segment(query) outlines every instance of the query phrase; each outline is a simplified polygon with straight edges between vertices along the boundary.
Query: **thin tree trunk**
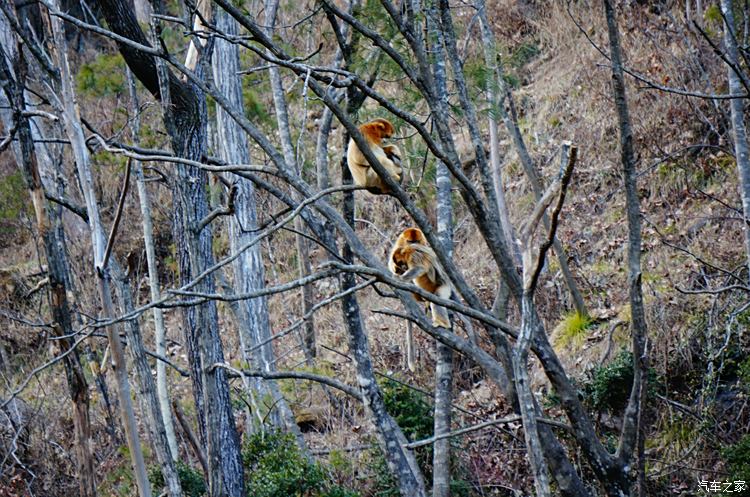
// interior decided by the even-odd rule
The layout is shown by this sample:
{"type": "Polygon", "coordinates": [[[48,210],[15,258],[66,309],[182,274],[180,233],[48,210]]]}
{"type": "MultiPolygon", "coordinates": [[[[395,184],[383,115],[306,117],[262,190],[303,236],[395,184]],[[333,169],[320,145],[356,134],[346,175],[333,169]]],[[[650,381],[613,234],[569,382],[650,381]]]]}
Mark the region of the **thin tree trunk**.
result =
{"type": "MultiPolygon", "coordinates": [[[[607,22],[612,68],[612,88],[614,101],[618,117],[620,136],[621,160],[624,178],[628,227],[628,280],[631,311],[631,325],[633,364],[633,383],[629,400],[624,414],[620,440],[616,455],[618,463],[624,467],[630,466],[633,457],[633,453],[644,446],[638,440],[643,436],[642,429],[643,406],[645,401],[648,361],[645,350],[647,327],[643,300],[641,278],[641,215],[637,184],[633,143],[632,128],[628,110],[616,12],[610,0],[604,0],[605,13],[607,22]]],[[[638,490],[642,496],[646,489],[642,488],[638,490]]],[[[739,88],[730,88],[733,92],[739,88]]],[[[640,453],[638,460],[643,460],[640,453]]],[[[646,469],[639,466],[639,471],[646,469]]]]}
{"type": "MultiPolygon", "coordinates": [[[[512,115],[508,114],[503,103],[505,94],[512,106],[512,96],[504,81],[502,67],[498,61],[495,40],[487,18],[486,6],[484,0],[478,0],[477,7],[485,53],[485,61],[492,72],[488,84],[488,91],[491,108],[490,119],[491,147],[495,145],[492,137],[493,129],[496,133],[496,127],[492,124],[497,114],[501,117],[511,137],[517,153],[534,192],[536,201],[540,200],[542,193],[542,184],[518,126],[512,115]]],[[[583,298],[568,265],[567,256],[559,240],[555,238],[553,245],[564,279],[569,290],[575,307],[578,313],[582,315],[588,315],[583,298]]],[[[491,157],[493,164],[493,177],[496,189],[502,189],[499,166],[494,163],[493,152],[491,148],[491,157]]],[[[545,213],[543,220],[546,229],[550,225],[545,213]]],[[[498,195],[498,204],[504,203],[504,195],[498,195]]],[[[517,248],[513,252],[517,258],[518,253],[517,248]]],[[[511,243],[513,238],[507,238],[511,243]]],[[[501,221],[503,214],[501,209],[501,221]]]]}
{"type": "MultiPolygon", "coordinates": [[[[133,160],[133,166],[137,187],[143,226],[144,243],[146,254],[150,292],[151,298],[153,302],[160,300],[160,285],[153,238],[153,227],[151,211],[151,205],[140,161],[133,160]]],[[[167,384],[167,377],[166,364],[162,361],[156,361],[156,387],[160,410],[171,455],[174,461],[179,460],[179,452],[175,434],[167,384]]],[[[139,144],[140,121],[138,99],[135,84],[135,80],[131,72],[127,68],[127,78],[133,116],[131,123],[134,144],[139,144]]],[[[156,353],[166,357],[165,330],[162,308],[154,307],[153,311],[155,335],[155,345],[156,353]]]]}
{"type": "MultiPolygon", "coordinates": [[[[740,182],[741,197],[745,222],[742,223],[748,267],[750,271],[750,229],[747,228],[750,221],[750,152],[745,124],[745,99],[731,99],[730,103],[731,117],[735,154],[740,182]]],[[[728,60],[736,68],[740,68],[737,38],[732,34],[736,32],[734,19],[733,2],[726,0],[721,0],[721,9],[725,19],[724,40],[726,56],[728,60]]],[[[734,94],[740,94],[744,92],[740,77],[734,68],[727,64],[727,72],[730,92],[734,94]]],[[[750,273],[747,279],[750,280],[750,273]]]]}
{"type": "MultiPolygon", "coordinates": [[[[451,415],[453,391],[453,350],[443,343],[436,341],[437,360],[435,370],[434,419],[434,437],[450,432],[451,428],[451,415]]],[[[450,174],[444,164],[440,163],[437,168],[437,226],[438,234],[443,244],[443,248],[452,254],[452,210],[451,183],[450,174]]],[[[451,453],[450,438],[444,438],[436,441],[433,447],[433,497],[450,497],[451,467],[451,453]]]]}
{"type": "MultiPolygon", "coordinates": [[[[537,410],[528,375],[528,354],[531,343],[531,337],[539,325],[537,313],[533,312],[533,289],[529,292],[524,292],[521,304],[522,321],[521,330],[514,351],[513,365],[515,383],[524,430],[524,435],[529,460],[533,473],[537,497],[546,497],[551,496],[550,486],[546,461],[540,438],[537,420],[537,410]]],[[[529,268],[524,263],[524,279],[529,268]]]]}
{"type": "MultiPolygon", "coordinates": [[[[435,438],[451,431],[452,388],[453,380],[453,350],[443,343],[436,341],[436,353],[434,407],[434,434],[435,438]]],[[[453,234],[452,183],[450,173],[446,166],[442,162],[437,165],[436,183],[437,197],[437,228],[438,236],[448,256],[452,258],[453,248],[453,234]]],[[[433,446],[433,497],[450,497],[451,467],[451,453],[450,438],[443,438],[436,441],[433,446]]],[[[435,49],[434,54],[436,61],[434,68],[436,81],[442,88],[441,82],[445,80],[445,62],[443,49],[435,49]]],[[[431,43],[441,43],[440,36],[431,36],[431,43]]],[[[439,29],[439,24],[437,20],[428,24],[432,27],[439,29]]]]}
{"type": "MultiPolygon", "coordinates": [[[[243,360],[264,372],[275,372],[273,346],[269,343],[257,348],[260,343],[266,342],[271,335],[271,329],[266,297],[262,297],[238,302],[238,318],[240,322],[240,339],[243,360]]],[[[230,221],[230,250],[234,253],[256,236],[257,218],[254,187],[248,179],[236,176],[235,180],[238,191],[235,200],[235,212],[230,221]]],[[[214,76],[220,91],[242,112],[242,90],[239,77],[225,77],[239,72],[239,50],[237,45],[221,40],[216,40],[213,58],[214,76]]],[[[220,106],[217,110],[218,148],[221,157],[229,163],[246,164],[251,162],[247,139],[241,128],[220,106]]],[[[236,290],[243,293],[255,292],[265,287],[265,276],[260,243],[241,253],[234,263],[234,281],[236,290]]],[[[272,380],[242,378],[252,385],[261,399],[269,394],[274,414],[271,418],[272,422],[296,434],[300,443],[304,443],[293,415],[276,382],[272,380]]],[[[237,22],[221,9],[217,9],[215,19],[216,27],[224,33],[237,35],[237,22]]]]}
{"type": "MultiPolygon", "coordinates": [[[[52,16],[51,27],[54,35],[58,66],[61,72],[60,88],[62,113],[66,131],[73,151],[88,215],[93,254],[94,271],[97,277],[101,302],[105,319],[110,319],[116,316],[111,296],[109,275],[104,264],[105,240],[93,187],[93,180],[89,167],[89,158],[72,85],[62,24],[59,18],[52,16]]],[[[140,497],[151,497],[151,492],[131,398],[127,374],[127,367],[117,327],[107,326],[106,331],[110,347],[116,381],[119,405],[140,497]]],[[[57,4],[53,2],[54,7],[59,8],[57,4]]]]}
{"type": "MultiPolygon", "coordinates": [[[[9,55],[13,54],[12,45],[8,45],[8,54],[0,43],[0,84],[7,98],[8,110],[1,113],[5,130],[16,128],[17,143],[13,147],[17,163],[21,169],[32,199],[39,234],[43,241],[48,269],[50,306],[53,318],[53,333],[59,338],[62,351],[69,351],[74,345],[70,310],[67,299],[68,263],[63,241],[59,236],[62,231],[60,217],[50,213],[53,209],[47,204],[32,135],[29,118],[22,115],[26,105],[23,89],[26,68],[21,69],[9,55]],[[10,116],[11,108],[15,116],[10,116]]],[[[63,360],[68,388],[73,405],[73,417],[75,437],[75,458],[79,492],[82,497],[95,497],[97,493],[93,459],[90,442],[91,432],[89,409],[90,400],[87,383],[77,350],[73,349],[63,360]]],[[[0,20],[0,25],[5,39],[13,39],[7,24],[0,20]]],[[[0,102],[5,102],[6,98],[0,98],[0,102]]]]}
{"type": "MultiPolygon", "coordinates": [[[[402,497],[426,497],[424,479],[413,452],[404,448],[407,441],[399,426],[386,410],[382,392],[377,384],[372,365],[367,336],[363,324],[358,301],[354,293],[348,293],[341,300],[341,308],[347,331],[349,350],[354,360],[358,382],[362,396],[363,403],[369,417],[376,428],[376,433],[390,471],[395,478],[402,497]]],[[[348,116],[353,116],[364,101],[364,96],[352,87],[347,87],[346,109],[348,116]]],[[[353,192],[344,192],[343,217],[346,223],[354,230],[354,214],[355,200],[353,192]]],[[[340,278],[342,292],[356,287],[355,274],[346,271],[340,278]]],[[[352,178],[345,157],[341,158],[340,165],[342,184],[352,184],[352,178]]],[[[343,263],[351,264],[353,260],[353,252],[349,243],[344,243],[342,250],[343,263]]],[[[346,148],[350,134],[344,133],[342,141],[342,150],[346,148]]],[[[351,53],[344,52],[344,69],[347,69],[351,53]]],[[[350,51],[355,49],[349,41],[341,50],[350,51]]]]}
{"type": "MultiPolygon", "coordinates": [[[[296,161],[292,139],[287,105],[281,76],[278,66],[270,65],[269,72],[279,136],[284,159],[288,165],[294,167],[295,172],[301,176],[301,169],[296,161]]],[[[305,229],[302,219],[297,215],[294,220],[296,244],[297,249],[299,277],[303,278],[309,275],[311,271],[307,241],[302,233],[305,229]]],[[[303,348],[308,365],[312,365],[316,354],[316,343],[314,317],[310,314],[304,325],[303,348]]],[[[279,0],[265,0],[265,20],[267,35],[273,36],[279,0]]],[[[300,291],[302,299],[302,315],[308,315],[314,304],[311,285],[303,285],[300,291]]],[[[293,191],[292,195],[297,200],[301,200],[298,194],[293,191]]]]}

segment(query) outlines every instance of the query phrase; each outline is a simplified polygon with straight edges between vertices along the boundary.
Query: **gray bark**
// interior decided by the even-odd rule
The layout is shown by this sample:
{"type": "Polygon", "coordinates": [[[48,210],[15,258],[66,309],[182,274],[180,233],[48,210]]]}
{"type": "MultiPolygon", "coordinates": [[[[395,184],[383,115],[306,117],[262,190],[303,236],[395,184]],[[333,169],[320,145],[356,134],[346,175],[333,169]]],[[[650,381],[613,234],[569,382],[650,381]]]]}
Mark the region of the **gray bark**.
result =
{"type": "MultiPolygon", "coordinates": [[[[748,229],[748,220],[750,220],[750,152],[745,124],[745,99],[731,99],[730,103],[732,130],[734,142],[734,148],[740,183],[740,191],[745,222],[742,224],[745,242],[745,248],[747,256],[747,264],[750,271],[750,229],[748,229]]],[[[737,42],[733,8],[733,2],[726,0],[721,0],[720,5],[725,20],[724,33],[724,41],[726,56],[728,60],[734,67],[727,65],[727,71],[730,93],[735,91],[742,93],[744,89],[740,78],[735,69],[740,67],[739,53],[737,42]]]]}
{"type": "MultiPolygon", "coordinates": [[[[434,436],[439,437],[451,431],[452,388],[453,376],[453,352],[451,348],[436,340],[436,353],[434,407],[434,436]]],[[[438,163],[436,175],[437,205],[437,232],[444,250],[450,258],[453,252],[453,236],[452,183],[449,169],[442,163],[438,163]]],[[[449,438],[438,438],[433,445],[433,497],[449,497],[451,477],[451,447],[449,438]]],[[[445,89],[446,72],[444,52],[440,46],[442,42],[440,34],[433,31],[430,36],[435,60],[434,71],[439,90],[445,89]]],[[[441,29],[436,19],[428,25],[434,29],[441,29]]],[[[441,98],[447,99],[447,95],[441,93],[441,98]]]]}
{"type": "MultiPolygon", "coordinates": [[[[141,162],[133,159],[132,164],[136,181],[143,228],[144,243],[146,254],[150,293],[152,301],[158,301],[160,297],[160,285],[153,238],[153,227],[150,200],[146,186],[141,162]]],[[[179,457],[178,447],[175,434],[167,383],[167,377],[166,364],[162,361],[156,361],[156,386],[159,406],[172,459],[176,461],[179,457]]],[[[140,130],[140,121],[135,80],[131,72],[127,70],[127,77],[133,115],[131,123],[134,143],[138,145],[138,137],[140,130]]],[[[162,308],[155,307],[153,311],[156,353],[166,357],[165,330],[162,308]]]]}
{"type": "MultiPolygon", "coordinates": [[[[631,311],[631,325],[633,364],[633,383],[629,400],[624,414],[620,440],[617,452],[618,463],[625,467],[630,465],[635,450],[643,445],[640,442],[643,405],[645,399],[648,364],[646,353],[646,338],[647,328],[641,282],[641,213],[636,178],[636,162],[633,146],[633,135],[626,96],[624,76],[616,13],[610,0],[604,0],[605,13],[607,21],[612,69],[612,88],[620,134],[621,161],[625,186],[626,206],[628,225],[628,280],[631,311]]],[[[611,493],[617,490],[624,494],[629,491],[627,480],[619,484],[620,488],[612,488],[611,493]]],[[[638,472],[645,471],[645,464],[641,453],[638,458],[638,472]]],[[[744,156],[747,160],[747,148],[744,156]]],[[[641,487],[640,492],[646,492],[641,487]]],[[[741,106],[741,100],[737,99],[741,106]]]]}
{"type": "MultiPolygon", "coordinates": [[[[287,105],[279,67],[271,64],[269,71],[279,137],[284,158],[288,165],[293,165],[296,173],[301,175],[301,169],[296,159],[292,139],[287,105]]],[[[300,290],[301,294],[303,315],[309,315],[304,324],[303,343],[303,348],[308,365],[312,365],[316,354],[316,343],[314,318],[310,311],[314,304],[311,285],[305,285],[300,290]]],[[[295,236],[297,250],[299,277],[303,278],[309,275],[311,271],[307,241],[302,233],[305,229],[301,217],[295,217],[294,226],[297,232],[295,236]]],[[[268,36],[272,38],[276,19],[278,4],[278,0],[265,0],[265,23],[268,36]]],[[[293,196],[300,198],[293,191],[293,196]]]]}
{"type": "MultiPolygon", "coordinates": [[[[107,269],[104,265],[104,256],[106,241],[99,214],[89,163],[89,156],[80,120],[67,58],[67,46],[61,21],[56,17],[52,17],[52,28],[57,52],[57,61],[61,74],[60,84],[61,98],[59,104],[61,108],[67,136],[70,141],[78,172],[81,190],[85,200],[92,246],[94,271],[97,277],[101,302],[105,318],[111,318],[115,316],[110,287],[110,281],[107,269]]],[[[119,404],[140,497],[151,497],[151,490],[147,475],[128,383],[127,366],[117,326],[106,327],[116,381],[119,404]]],[[[51,4],[57,6],[55,1],[51,4]]]]}
{"type": "MultiPolygon", "coordinates": [[[[240,339],[243,360],[264,372],[275,371],[273,348],[271,342],[257,348],[260,343],[267,342],[271,335],[271,330],[266,297],[239,301],[238,314],[240,322],[240,339]]],[[[230,248],[233,253],[253,239],[257,228],[257,217],[254,187],[248,179],[236,176],[234,180],[238,191],[235,200],[235,212],[230,221],[230,248]]],[[[238,47],[223,40],[216,40],[213,58],[214,79],[218,82],[219,90],[242,112],[242,90],[239,77],[226,77],[239,73],[239,52],[238,47]]],[[[229,163],[242,164],[250,163],[249,147],[246,136],[238,125],[220,106],[217,110],[218,149],[222,159],[229,163]]],[[[243,252],[234,262],[234,284],[237,291],[247,294],[265,287],[265,276],[260,243],[243,252]]],[[[292,412],[274,380],[242,378],[251,382],[262,399],[268,393],[274,413],[271,419],[275,424],[295,433],[301,437],[292,412]]],[[[215,13],[216,27],[226,34],[237,34],[237,23],[222,10],[215,13]]],[[[256,413],[261,420],[264,413],[256,413]]]]}
{"type": "MultiPolygon", "coordinates": [[[[239,440],[234,421],[227,378],[223,370],[206,371],[205,366],[224,361],[215,301],[183,309],[183,324],[191,369],[196,406],[200,421],[201,437],[207,448],[209,495],[239,497],[243,495],[243,469],[240,454],[239,440]]],[[[118,47],[130,69],[151,93],[161,101],[166,129],[170,136],[174,153],[179,157],[199,161],[206,155],[206,108],[204,95],[195,84],[182,82],[164,67],[160,67],[153,55],[136,49],[125,43],[119,43],[118,47]]],[[[211,225],[197,231],[198,223],[208,215],[205,172],[180,163],[175,166],[172,188],[173,196],[173,230],[181,281],[188,282],[213,264],[211,225]]],[[[134,40],[144,46],[150,46],[126,0],[107,0],[99,3],[110,29],[121,36],[134,40]]],[[[213,278],[209,276],[195,286],[195,290],[210,293],[215,289],[213,278]]],[[[203,66],[199,65],[197,78],[201,78],[203,66]]]]}
{"type": "MultiPolygon", "coordinates": [[[[67,295],[69,278],[67,273],[69,265],[65,250],[61,218],[58,212],[47,204],[29,118],[21,115],[26,108],[23,88],[25,76],[24,71],[18,71],[17,57],[24,55],[13,53],[14,39],[7,24],[0,19],[0,29],[4,43],[0,43],[0,85],[4,94],[0,96],[0,102],[5,109],[1,114],[4,127],[8,130],[15,128],[18,141],[13,146],[16,161],[22,172],[33,203],[38,232],[42,239],[47,263],[49,299],[53,320],[53,332],[59,339],[62,350],[67,351],[74,347],[74,334],[67,295]]],[[[73,420],[75,436],[75,462],[79,492],[82,497],[96,497],[97,491],[91,445],[91,426],[89,412],[90,397],[87,383],[77,350],[73,349],[63,360],[69,394],[73,405],[73,420]]]]}

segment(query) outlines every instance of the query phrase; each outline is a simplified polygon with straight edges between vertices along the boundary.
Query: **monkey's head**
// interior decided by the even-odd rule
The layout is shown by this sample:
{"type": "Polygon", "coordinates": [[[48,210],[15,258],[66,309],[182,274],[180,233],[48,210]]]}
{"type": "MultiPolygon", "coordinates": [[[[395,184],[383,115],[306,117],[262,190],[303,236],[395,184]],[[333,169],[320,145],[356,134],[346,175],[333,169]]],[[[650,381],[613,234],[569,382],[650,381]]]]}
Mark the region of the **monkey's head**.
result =
{"type": "Polygon", "coordinates": [[[411,243],[416,243],[426,245],[427,243],[426,239],[422,231],[418,228],[411,227],[404,230],[401,236],[406,242],[411,243]]]}
{"type": "Polygon", "coordinates": [[[360,127],[360,131],[368,137],[374,140],[378,143],[384,138],[390,138],[395,133],[395,129],[392,123],[387,120],[382,118],[379,118],[364,124],[360,127]]]}

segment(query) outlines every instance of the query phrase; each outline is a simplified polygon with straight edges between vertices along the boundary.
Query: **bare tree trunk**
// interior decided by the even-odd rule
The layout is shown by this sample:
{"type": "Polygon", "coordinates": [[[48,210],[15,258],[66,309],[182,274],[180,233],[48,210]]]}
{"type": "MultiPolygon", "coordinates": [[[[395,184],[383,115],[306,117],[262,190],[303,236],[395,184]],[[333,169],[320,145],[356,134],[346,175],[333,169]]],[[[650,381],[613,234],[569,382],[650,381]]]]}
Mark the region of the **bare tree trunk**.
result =
{"type": "MultiPolygon", "coordinates": [[[[730,103],[732,127],[736,160],[740,181],[741,197],[745,222],[742,223],[745,241],[745,248],[748,259],[747,263],[750,271],[750,229],[747,228],[750,221],[750,152],[745,124],[745,99],[731,99],[730,103]]],[[[721,8],[725,21],[724,38],[725,52],[728,60],[734,67],[727,64],[727,70],[730,92],[737,94],[743,93],[744,89],[739,76],[736,71],[740,68],[739,54],[736,35],[736,27],[734,19],[733,2],[726,0],[721,0],[721,8]]],[[[747,279],[750,280],[750,273],[747,279]]]]}
{"type": "MultiPolygon", "coordinates": [[[[453,352],[451,348],[436,340],[436,353],[434,407],[434,433],[435,438],[451,431],[451,423],[453,368],[453,352]]],[[[444,249],[450,258],[453,252],[452,199],[452,185],[450,173],[444,163],[438,163],[436,178],[437,202],[437,232],[444,249]]],[[[451,455],[450,438],[441,438],[433,444],[433,497],[450,497],[451,455]]],[[[433,68],[439,91],[445,88],[446,68],[443,48],[435,48],[433,52],[436,60],[433,68]]],[[[430,31],[441,28],[436,18],[428,18],[431,44],[439,44],[443,42],[440,36],[430,31]]],[[[447,99],[447,95],[440,96],[447,99]]],[[[437,16],[433,10],[432,15],[437,16]]]]}
{"type": "MultiPolygon", "coordinates": [[[[478,0],[477,5],[485,51],[485,60],[492,72],[489,83],[492,93],[496,87],[499,93],[491,102],[492,107],[502,119],[510,135],[522,165],[532,187],[536,200],[540,200],[542,193],[542,185],[538,174],[513,115],[506,111],[503,101],[507,97],[511,106],[513,105],[511,92],[504,81],[502,67],[498,61],[494,37],[487,19],[487,14],[484,0],[478,0]]],[[[564,279],[569,290],[575,307],[578,313],[582,315],[588,315],[583,298],[568,265],[567,256],[559,240],[555,238],[553,245],[564,279]]],[[[498,169],[493,165],[493,174],[498,170],[498,177],[494,184],[496,188],[501,187],[498,169]]],[[[495,118],[491,110],[490,118],[491,122],[490,130],[492,134],[493,129],[492,122],[495,118]]],[[[545,214],[543,220],[544,226],[548,228],[549,222],[545,214]]],[[[498,203],[502,202],[499,195],[498,203]]],[[[509,242],[514,238],[508,238],[509,242]]]]}
{"type": "MultiPolygon", "coordinates": [[[[530,464],[533,473],[537,497],[547,497],[551,495],[546,459],[542,448],[537,420],[537,409],[533,394],[531,390],[528,373],[528,354],[531,342],[531,337],[539,325],[536,321],[538,318],[536,313],[532,311],[533,305],[533,288],[531,292],[525,292],[521,304],[522,321],[520,334],[514,350],[514,377],[523,424],[527,451],[530,464]]],[[[524,277],[531,268],[524,267],[524,277]]]]}
{"type": "MultiPolygon", "coordinates": [[[[347,328],[349,350],[354,360],[358,382],[364,406],[376,429],[376,433],[390,471],[396,479],[400,494],[404,497],[426,497],[424,479],[413,452],[404,447],[407,441],[399,426],[386,410],[382,392],[377,383],[373,370],[367,337],[363,324],[358,301],[354,293],[348,293],[341,300],[342,314],[347,328]]],[[[365,96],[352,87],[347,87],[346,109],[348,116],[353,116],[364,101],[365,96]]],[[[343,218],[353,231],[355,226],[354,215],[355,199],[352,191],[344,192],[343,218]]],[[[356,286],[355,274],[346,271],[340,278],[342,291],[350,290],[356,286]]],[[[352,184],[352,177],[346,161],[346,157],[342,157],[340,164],[342,184],[352,184]]],[[[342,260],[350,265],[353,261],[353,252],[349,243],[344,243],[342,250],[342,260]]],[[[344,56],[346,70],[354,46],[350,42],[340,48],[345,51],[344,56]]],[[[350,134],[344,133],[342,139],[342,150],[346,148],[350,134]]]]}
{"type": "MultiPolygon", "coordinates": [[[[301,169],[296,159],[292,139],[287,105],[281,76],[278,66],[270,65],[269,72],[272,92],[276,114],[279,137],[284,158],[287,164],[294,167],[296,173],[301,174],[301,169]]],[[[303,278],[309,275],[311,271],[307,241],[303,235],[305,228],[301,218],[297,216],[294,221],[296,243],[298,260],[299,277],[303,278]]],[[[312,365],[316,354],[316,344],[314,318],[311,313],[304,326],[303,349],[308,365],[312,365]]],[[[267,34],[273,36],[279,0],[265,0],[265,22],[267,34]]],[[[311,285],[303,285],[300,291],[302,299],[303,315],[308,315],[314,304],[311,285]]],[[[298,193],[292,192],[293,196],[300,201],[298,193]]]]}
{"type": "MultiPolygon", "coordinates": [[[[79,492],[82,497],[95,497],[97,493],[93,459],[90,442],[91,430],[89,407],[90,400],[86,378],[73,339],[74,335],[67,295],[68,263],[63,240],[59,237],[61,218],[50,213],[51,209],[47,204],[36,155],[29,119],[21,113],[27,109],[23,90],[26,70],[24,60],[16,60],[12,43],[7,44],[8,54],[3,47],[4,43],[0,43],[0,84],[5,94],[0,99],[7,110],[2,112],[3,124],[6,130],[15,129],[18,142],[13,147],[17,163],[21,169],[33,203],[39,235],[42,239],[47,260],[50,295],[49,296],[53,319],[53,333],[59,338],[61,349],[65,352],[71,351],[63,359],[69,393],[73,404],[73,419],[75,435],[75,458],[79,492]]],[[[6,23],[0,20],[3,40],[14,40],[6,23]]]]}
{"type": "MultiPolygon", "coordinates": [[[[258,348],[258,344],[266,342],[271,337],[270,323],[266,297],[239,301],[238,308],[240,319],[240,338],[243,360],[264,372],[275,372],[273,347],[269,342],[258,348]]],[[[254,187],[248,179],[236,176],[235,180],[238,191],[235,200],[235,212],[230,221],[230,249],[234,254],[256,236],[257,218],[254,187]]],[[[218,39],[214,48],[213,63],[214,77],[221,92],[241,111],[243,107],[241,86],[239,76],[231,77],[239,72],[239,51],[237,45],[218,39]]],[[[236,122],[219,107],[217,111],[218,147],[221,158],[230,163],[239,164],[250,163],[249,147],[246,136],[236,122]]],[[[249,293],[265,288],[265,278],[260,243],[241,253],[234,263],[234,283],[238,292],[249,293]]],[[[281,393],[276,382],[272,380],[242,378],[252,384],[260,397],[270,396],[272,407],[275,413],[271,418],[274,423],[296,434],[300,442],[304,443],[290,408],[281,393]]],[[[215,15],[215,22],[218,29],[227,34],[238,34],[237,24],[225,11],[218,9],[215,15]]],[[[264,413],[256,413],[261,419],[264,413]]]]}
{"type": "MultiPolygon", "coordinates": [[[[160,297],[160,285],[153,238],[153,227],[150,201],[140,161],[133,160],[133,165],[136,181],[143,226],[144,242],[146,254],[151,301],[158,301],[160,297]]],[[[175,434],[167,383],[167,377],[166,364],[162,361],[156,361],[156,383],[157,393],[161,415],[164,423],[165,432],[173,460],[179,460],[179,452],[175,434]]],[[[131,72],[127,68],[127,78],[133,116],[131,123],[134,143],[139,144],[140,120],[135,80],[131,72]]],[[[165,330],[162,308],[154,307],[153,311],[155,335],[155,345],[156,353],[166,357],[165,330]]]]}
{"type": "MultiPolygon", "coordinates": [[[[88,215],[94,262],[94,271],[97,275],[100,296],[105,318],[113,318],[115,314],[111,297],[108,273],[104,265],[105,239],[94,194],[93,181],[89,167],[89,159],[71,80],[70,70],[68,65],[65,40],[61,21],[56,17],[52,17],[51,21],[57,55],[57,60],[61,74],[60,85],[61,93],[59,105],[61,107],[66,131],[73,151],[88,215]]],[[[147,475],[128,383],[127,370],[122,344],[115,326],[106,327],[116,381],[119,404],[140,497],[151,497],[151,490],[147,475]]]]}
{"type": "MultiPolygon", "coordinates": [[[[436,341],[437,360],[435,374],[434,413],[434,437],[450,432],[451,428],[452,391],[453,377],[453,350],[443,343],[436,341]]],[[[438,234],[443,243],[443,248],[452,254],[452,207],[451,184],[450,173],[441,162],[437,167],[437,224],[438,234]]],[[[433,446],[433,497],[450,497],[451,467],[451,453],[450,438],[443,438],[436,441],[433,446]]]]}
{"type": "MultiPolygon", "coordinates": [[[[607,22],[612,68],[612,91],[618,118],[620,137],[621,159],[624,180],[628,226],[628,280],[631,311],[631,325],[633,364],[633,383],[629,400],[624,414],[620,440],[616,455],[618,463],[624,467],[630,466],[633,457],[633,452],[643,447],[639,440],[643,436],[642,429],[643,406],[645,400],[648,363],[646,352],[646,340],[647,326],[643,301],[641,278],[641,214],[636,179],[635,158],[631,123],[628,110],[616,12],[610,0],[604,0],[605,13],[607,22]]],[[[643,456],[638,454],[638,472],[644,471],[643,456]]],[[[645,488],[639,488],[639,493],[645,496],[645,488]]],[[[731,92],[739,89],[731,86],[731,92]]],[[[745,149],[745,159],[747,159],[747,149],[745,149]]],[[[744,125],[741,130],[744,136],[744,125]]]]}

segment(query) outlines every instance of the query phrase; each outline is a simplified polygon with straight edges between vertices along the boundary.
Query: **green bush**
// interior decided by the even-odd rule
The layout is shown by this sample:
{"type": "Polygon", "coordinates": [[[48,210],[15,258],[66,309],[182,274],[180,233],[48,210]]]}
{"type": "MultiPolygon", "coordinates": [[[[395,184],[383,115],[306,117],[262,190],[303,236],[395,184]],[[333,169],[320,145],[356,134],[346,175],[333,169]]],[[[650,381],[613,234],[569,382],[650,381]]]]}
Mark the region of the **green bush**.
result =
{"type": "MultiPolygon", "coordinates": [[[[185,495],[189,497],[201,497],[206,495],[207,489],[206,484],[201,473],[182,461],[177,461],[177,471],[181,486],[185,495]]],[[[149,480],[152,486],[156,489],[161,489],[165,485],[161,468],[157,466],[152,466],[149,471],[149,480]]]]}
{"type": "Polygon", "coordinates": [[[113,54],[103,54],[99,56],[91,62],[83,64],[76,75],[76,83],[79,93],[94,97],[101,97],[123,93],[125,89],[125,66],[123,58],[118,53],[113,54]]]}
{"type": "Polygon", "coordinates": [[[29,195],[21,172],[16,170],[0,177],[0,235],[10,235],[15,233],[17,228],[16,226],[21,214],[28,210],[30,202],[29,195]]]}
{"type": "Polygon", "coordinates": [[[720,452],[726,463],[730,476],[723,481],[745,481],[747,488],[738,492],[732,492],[731,496],[750,497],[750,484],[746,483],[750,480],[750,435],[746,435],[737,443],[726,447],[720,452]]]}
{"type": "MultiPolygon", "coordinates": [[[[633,356],[628,350],[622,349],[612,362],[606,365],[595,368],[588,376],[580,382],[581,392],[584,396],[585,402],[593,408],[599,410],[606,410],[610,412],[620,412],[625,408],[628,402],[633,382],[633,356]]],[[[659,379],[654,369],[650,367],[647,374],[647,388],[650,393],[655,393],[659,379]]]]}
{"type": "Polygon", "coordinates": [[[434,423],[432,406],[424,400],[424,395],[402,384],[392,380],[386,379],[381,383],[386,410],[396,421],[410,442],[432,436],[434,423]]]}
{"type": "Polygon", "coordinates": [[[340,487],[332,483],[329,476],[321,465],[307,459],[300,450],[293,435],[281,432],[260,432],[251,436],[243,448],[242,455],[245,471],[247,496],[253,497],[358,497],[357,493],[340,487]]]}
{"type": "Polygon", "coordinates": [[[583,383],[583,390],[590,405],[598,410],[607,410],[613,412],[619,412],[627,405],[633,380],[633,361],[632,354],[628,351],[622,350],[611,363],[594,369],[589,380],[583,383]]]}
{"type": "MultiPolygon", "coordinates": [[[[406,437],[410,442],[431,437],[434,429],[433,407],[425,401],[424,395],[396,381],[386,379],[381,384],[386,410],[396,421],[406,437]]],[[[399,492],[382,452],[378,451],[374,457],[374,495],[378,497],[397,497],[399,492]]],[[[426,480],[430,481],[432,477],[432,445],[415,449],[418,464],[426,480]]],[[[459,479],[452,479],[450,484],[451,488],[451,495],[458,497],[469,495],[469,485],[466,481],[459,479]]],[[[461,473],[460,468],[454,467],[452,473],[461,473]]],[[[454,453],[454,462],[458,460],[454,453]]]]}

